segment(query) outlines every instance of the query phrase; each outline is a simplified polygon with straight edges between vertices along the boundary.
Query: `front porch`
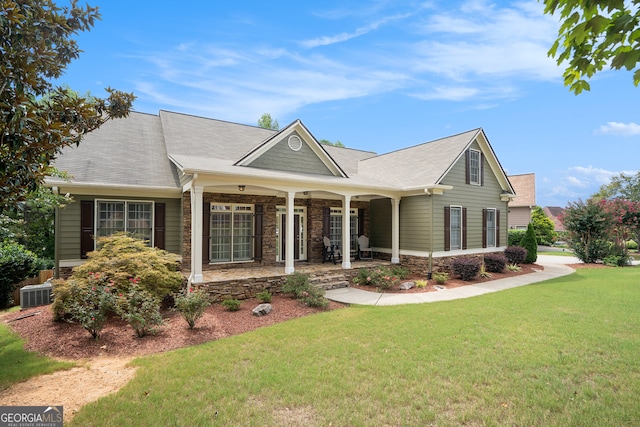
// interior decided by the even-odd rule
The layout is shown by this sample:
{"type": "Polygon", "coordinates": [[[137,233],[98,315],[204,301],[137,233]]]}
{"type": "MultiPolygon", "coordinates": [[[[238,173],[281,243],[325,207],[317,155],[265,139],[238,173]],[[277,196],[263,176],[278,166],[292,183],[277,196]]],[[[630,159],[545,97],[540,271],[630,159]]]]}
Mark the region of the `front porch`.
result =
{"type": "MultiPolygon", "coordinates": [[[[267,290],[273,294],[279,293],[288,276],[281,265],[248,267],[231,268],[203,271],[203,282],[192,285],[197,287],[206,289],[214,301],[220,301],[226,299],[246,299],[254,297],[263,290],[267,290]]],[[[295,271],[299,273],[308,274],[311,283],[326,290],[349,286],[351,279],[358,275],[359,269],[392,265],[388,260],[358,260],[352,261],[350,269],[343,269],[340,264],[300,262],[295,264],[295,271]]],[[[184,270],[183,274],[188,278],[192,272],[184,270]]]]}

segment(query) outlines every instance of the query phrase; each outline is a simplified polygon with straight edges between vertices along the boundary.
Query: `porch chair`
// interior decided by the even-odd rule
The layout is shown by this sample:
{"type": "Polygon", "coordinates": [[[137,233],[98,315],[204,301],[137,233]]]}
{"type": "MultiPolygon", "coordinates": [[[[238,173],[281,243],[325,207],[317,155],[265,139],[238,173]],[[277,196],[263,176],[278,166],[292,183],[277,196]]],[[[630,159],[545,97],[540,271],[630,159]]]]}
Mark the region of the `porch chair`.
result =
{"type": "Polygon", "coordinates": [[[372,251],[369,244],[369,239],[366,235],[362,235],[358,237],[358,259],[363,260],[372,260],[372,251]],[[363,254],[367,254],[366,256],[363,254]]]}
{"type": "Polygon", "coordinates": [[[337,258],[340,259],[340,253],[331,243],[330,239],[326,235],[323,238],[323,263],[327,261],[332,261],[335,265],[337,262],[337,258]]]}

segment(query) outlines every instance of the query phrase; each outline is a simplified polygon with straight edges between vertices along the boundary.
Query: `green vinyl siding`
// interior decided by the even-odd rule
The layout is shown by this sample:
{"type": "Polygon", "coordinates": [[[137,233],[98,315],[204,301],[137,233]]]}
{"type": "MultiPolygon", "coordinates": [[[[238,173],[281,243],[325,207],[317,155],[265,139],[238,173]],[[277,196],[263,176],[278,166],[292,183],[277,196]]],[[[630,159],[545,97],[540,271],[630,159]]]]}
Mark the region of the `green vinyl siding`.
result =
{"type": "Polygon", "coordinates": [[[288,144],[288,138],[292,135],[288,135],[276,144],[270,149],[252,162],[249,166],[257,168],[311,174],[328,175],[332,176],[333,174],[299,134],[292,133],[302,140],[302,147],[297,151],[292,150],[288,144]]]}
{"type": "MultiPolygon", "coordinates": [[[[467,208],[467,249],[473,249],[482,248],[482,210],[488,208],[500,209],[500,245],[505,247],[507,240],[507,202],[500,201],[500,196],[502,189],[497,179],[493,174],[484,154],[482,158],[484,171],[484,186],[466,184],[465,175],[465,158],[463,154],[440,183],[453,186],[452,190],[445,191],[442,196],[435,196],[434,203],[434,251],[444,251],[444,206],[459,206],[467,208]]],[[[479,145],[475,141],[470,148],[479,149],[479,145]]]]}
{"type": "Polygon", "coordinates": [[[404,250],[416,250],[414,251],[428,250],[429,242],[429,231],[430,224],[429,217],[430,201],[429,196],[423,195],[402,198],[400,205],[400,248],[404,250]]]}
{"type": "Polygon", "coordinates": [[[125,197],[121,198],[94,196],[82,196],[74,195],[74,200],[59,211],[60,236],[58,236],[60,252],[59,257],[60,260],[75,260],[80,259],[80,212],[81,214],[80,205],[83,200],[95,201],[95,199],[104,200],[129,200],[152,201],[159,203],[165,203],[165,240],[166,250],[173,253],[180,254],[182,242],[182,216],[181,199],[157,199],[137,197],[125,197]]]}
{"type": "MultiPolygon", "coordinates": [[[[500,211],[500,233],[499,238],[500,246],[505,246],[507,241],[507,222],[508,214],[507,203],[499,200],[502,189],[496,177],[493,173],[484,155],[482,157],[484,173],[484,185],[466,184],[466,169],[464,153],[449,171],[440,184],[449,185],[454,189],[444,191],[442,195],[423,195],[404,197],[400,203],[400,251],[430,251],[430,222],[431,197],[433,197],[433,207],[434,211],[433,224],[434,231],[433,242],[435,252],[444,251],[444,206],[457,206],[466,208],[467,216],[467,249],[472,250],[482,248],[482,209],[492,208],[500,211]]],[[[377,199],[371,201],[370,207],[371,227],[371,244],[375,247],[391,249],[391,203],[389,199],[377,199]]],[[[474,142],[471,147],[480,151],[479,145],[474,142]]]]}
{"type": "Polygon", "coordinates": [[[370,224],[370,246],[382,248],[391,248],[392,236],[392,232],[391,228],[392,224],[392,206],[389,198],[371,200],[369,208],[370,224]]]}

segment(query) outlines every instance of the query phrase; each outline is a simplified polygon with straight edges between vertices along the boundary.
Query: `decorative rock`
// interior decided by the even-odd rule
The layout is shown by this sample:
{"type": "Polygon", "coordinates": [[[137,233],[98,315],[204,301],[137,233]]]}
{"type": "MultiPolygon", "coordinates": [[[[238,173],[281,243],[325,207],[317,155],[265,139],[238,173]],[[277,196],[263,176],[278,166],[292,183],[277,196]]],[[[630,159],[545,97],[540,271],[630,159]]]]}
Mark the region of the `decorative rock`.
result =
{"type": "Polygon", "coordinates": [[[261,317],[268,314],[272,311],[272,305],[267,303],[264,303],[259,305],[252,310],[253,315],[256,316],[261,317]]]}
{"type": "Polygon", "coordinates": [[[407,282],[404,282],[400,284],[400,290],[408,290],[414,287],[415,286],[415,282],[411,281],[407,282]]]}

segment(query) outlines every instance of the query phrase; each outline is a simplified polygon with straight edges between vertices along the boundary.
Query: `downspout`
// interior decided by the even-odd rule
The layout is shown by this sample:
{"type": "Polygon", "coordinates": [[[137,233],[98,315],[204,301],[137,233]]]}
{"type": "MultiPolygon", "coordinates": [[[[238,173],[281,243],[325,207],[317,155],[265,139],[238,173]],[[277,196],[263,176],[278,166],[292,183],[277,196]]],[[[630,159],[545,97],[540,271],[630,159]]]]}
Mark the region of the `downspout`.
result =
{"type": "Polygon", "coordinates": [[[434,212],[434,204],[433,202],[434,196],[431,192],[430,195],[430,237],[429,260],[429,269],[427,275],[427,280],[431,280],[433,271],[433,246],[434,242],[433,238],[434,232],[434,224],[433,220],[434,212]]]}
{"type": "MultiPolygon", "coordinates": [[[[60,209],[57,203],[54,210],[54,278],[59,280],[60,276],[60,219],[59,217],[60,213],[60,209]]],[[[59,194],[59,187],[52,187],[52,192],[57,195],[59,194]]]]}

